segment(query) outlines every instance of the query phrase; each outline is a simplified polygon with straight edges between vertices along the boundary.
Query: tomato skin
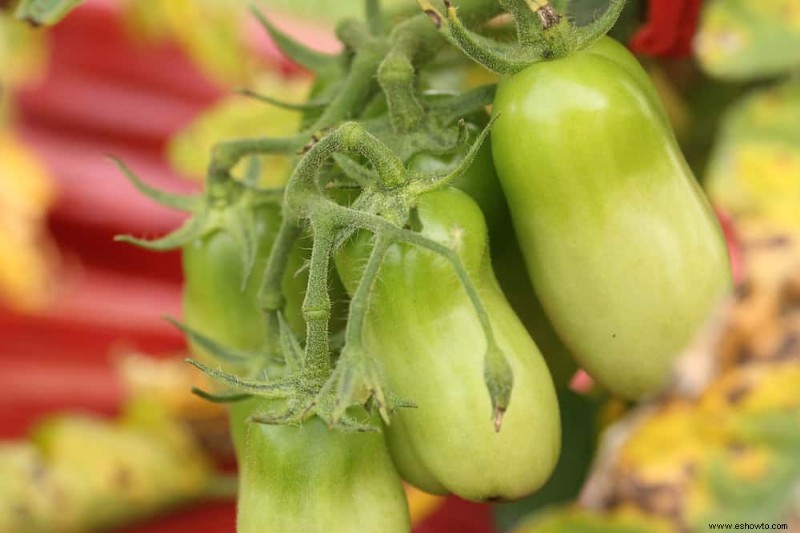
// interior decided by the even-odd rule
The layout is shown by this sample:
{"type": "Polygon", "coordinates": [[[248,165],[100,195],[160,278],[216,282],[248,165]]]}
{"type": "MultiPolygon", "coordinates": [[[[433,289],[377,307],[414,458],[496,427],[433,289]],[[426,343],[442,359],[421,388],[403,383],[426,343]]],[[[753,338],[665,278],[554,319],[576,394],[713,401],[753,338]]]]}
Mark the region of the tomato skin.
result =
{"type": "MultiPolygon", "coordinates": [[[[245,271],[241,249],[230,232],[220,229],[184,245],[182,255],[184,276],[183,303],[184,321],[189,327],[227,347],[243,351],[254,352],[264,347],[266,341],[265,318],[258,299],[267,261],[280,225],[281,218],[278,206],[266,205],[255,208],[257,248],[253,268],[246,284],[243,284],[245,271]]],[[[301,311],[307,277],[306,273],[296,274],[307,258],[308,243],[303,241],[292,250],[283,284],[285,299],[284,315],[295,334],[302,338],[305,334],[305,325],[301,311]]],[[[201,348],[192,343],[192,353],[207,361],[211,361],[201,348]]]]}
{"type": "Polygon", "coordinates": [[[607,42],[602,53],[594,47],[559,60],[535,64],[500,84],[493,109],[499,116],[493,128],[493,156],[533,284],[557,332],[584,368],[614,393],[633,399],[652,393],[665,382],[673,360],[731,284],[729,264],[722,233],[705,198],[688,167],[652,91],[643,88],[644,73],[637,74],[621,47],[609,57],[607,42]]]}
{"type": "MultiPolygon", "coordinates": [[[[184,245],[182,257],[184,274],[183,309],[186,325],[226,346],[240,350],[256,350],[262,347],[266,339],[263,317],[257,299],[264,264],[274,241],[280,222],[280,212],[269,206],[258,211],[256,232],[260,240],[254,270],[243,289],[243,282],[245,273],[241,250],[231,234],[224,230],[218,230],[184,245]]],[[[199,347],[192,345],[193,353],[200,355],[199,347]]]]}
{"type": "Polygon", "coordinates": [[[557,390],[567,389],[578,368],[573,356],[558,336],[543,309],[539,298],[532,286],[527,273],[525,262],[514,234],[510,219],[507,216],[491,235],[491,251],[493,268],[500,286],[513,309],[535,342],[544,358],[557,390]]]}
{"type": "MultiPolygon", "coordinates": [[[[487,223],[490,239],[492,264],[497,280],[510,304],[533,338],[545,359],[557,388],[566,388],[577,368],[571,355],[552,328],[528,279],[524,261],[514,234],[508,207],[494,167],[490,138],[486,139],[469,168],[452,185],[471,196],[479,205],[487,223]]],[[[409,169],[426,174],[441,172],[455,164],[464,153],[445,155],[422,152],[409,162],[409,169]]],[[[469,123],[470,133],[464,149],[475,143],[480,127],[484,127],[488,120],[488,116],[484,121],[477,120],[477,125],[469,123]]]]}
{"type": "MultiPolygon", "coordinates": [[[[240,485],[237,515],[237,532],[242,533],[280,532],[293,533],[381,532],[392,533],[409,533],[411,526],[405,493],[381,433],[347,433],[330,429],[318,417],[313,417],[300,426],[269,426],[251,423],[246,424],[245,451],[240,466],[240,485]]],[[[255,404],[248,401],[233,406],[233,418],[244,420],[255,404]]]]}
{"type": "MultiPolygon", "coordinates": [[[[514,387],[501,431],[496,434],[491,421],[491,403],[483,377],[486,341],[477,316],[450,263],[431,252],[396,243],[388,249],[371,295],[364,330],[365,348],[380,361],[389,387],[399,396],[413,401],[418,408],[398,410],[385,430],[390,451],[402,476],[428,492],[448,491],[472,501],[517,499],[535,490],[547,480],[558,457],[560,445],[560,427],[557,402],[552,381],[540,353],[498,287],[489,261],[486,226],[479,208],[469,196],[451,187],[421,195],[416,204],[423,235],[456,249],[482,299],[498,343],[514,371],[514,387]]],[[[370,235],[362,234],[342,248],[337,257],[337,268],[348,292],[354,291],[370,248],[370,235]]]]}

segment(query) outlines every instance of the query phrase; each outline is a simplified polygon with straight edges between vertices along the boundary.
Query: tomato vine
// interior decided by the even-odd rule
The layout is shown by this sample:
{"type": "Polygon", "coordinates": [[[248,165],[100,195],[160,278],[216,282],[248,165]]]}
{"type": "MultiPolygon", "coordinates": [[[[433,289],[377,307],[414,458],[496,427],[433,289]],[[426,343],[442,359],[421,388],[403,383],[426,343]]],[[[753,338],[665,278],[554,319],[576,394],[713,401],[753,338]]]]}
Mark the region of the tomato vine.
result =
{"type": "MultiPolygon", "coordinates": [[[[279,30],[256,8],[252,13],[288,57],[315,74],[315,86],[306,104],[290,104],[246,91],[250,96],[303,114],[301,132],[285,138],[251,138],[226,140],[213,147],[204,196],[185,199],[152,190],[120,163],[122,170],[142,192],[165,205],[194,213],[186,225],[164,238],[148,242],[125,238],[154,249],[180,247],[219,231],[229,236],[241,256],[234,276],[246,290],[257,277],[256,308],[249,317],[263,328],[263,344],[246,349],[187,324],[177,324],[209,356],[189,361],[221,384],[219,391],[196,391],[208,400],[237,403],[233,431],[244,450],[240,458],[261,474],[244,478],[262,482],[264,464],[251,458],[272,438],[285,438],[260,426],[297,426],[318,432],[320,419],[333,431],[374,432],[388,426],[395,462],[405,478],[436,491],[449,491],[474,500],[518,498],[542,485],[556,462],[560,432],[554,388],[538,351],[497,286],[486,243],[486,222],[472,199],[451,191],[476,163],[495,120],[516,120],[520,117],[486,116],[486,108],[498,98],[494,84],[436,93],[423,89],[422,74],[436,75],[438,54],[456,49],[494,72],[520,75],[539,62],[565,63],[588,54],[619,67],[614,73],[637,92],[633,95],[664,139],[669,139],[668,125],[651,86],[635,60],[624,58],[604,38],[624,6],[624,0],[611,0],[607,10],[586,26],[575,26],[555,4],[539,0],[444,0],[441,4],[419,0],[420,11],[396,18],[383,13],[377,0],[365,0],[365,20],[344,20],[335,29],[344,49],[339,55],[327,55],[311,50],[279,30]],[[386,272],[403,272],[398,259],[404,252],[429,258],[432,272],[441,260],[450,274],[434,277],[444,286],[452,278],[459,284],[438,302],[421,303],[420,317],[428,316],[424,309],[442,308],[432,320],[450,328],[439,333],[456,345],[459,336],[480,332],[480,340],[463,347],[465,375],[460,383],[441,384],[441,409],[422,404],[420,417],[402,415],[415,410],[415,397],[404,397],[404,383],[381,357],[398,343],[421,353],[441,342],[405,342],[414,332],[388,333],[377,297],[386,272]],[[292,173],[282,190],[262,190],[253,178],[258,172],[235,176],[236,164],[252,156],[276,153],[295,157],[292,173]],[[425,431],[425,424],[446,425],[446,411],[459,416],[457,451],[476,459],[466,477],[448,462],[448,432],[425,431]],[[515,42],[497,41],[476,30],[503,13],[512,15],[515,42]],[[339,331],[331,290],[336,276],[332,264],[337,260],[350,301],[339,331]],[[305,286],[299,291],[286,282],[292,271],[292,256],[310,242],[310,254],[304,255],[305,286]],[[267,230],[259,230],[256,206],[270,206],[281,215],[267,230]],[[526,462],[520,475],[502,464],[505,453],[526,462]],[[444,162],[437,168],[416,167],[416,158],[431,154],[444,162]],[[270,240],[268,258],[260,265],[255,260],[265,238],[270,240]],[[485,403],[487,417],[470,410],[485,403]],[[474,331],[458,332],[459,324],[470,323],[474,331]],[[300,305],[288,306],[289,299],[302,300],[300,305]],[[455,215],[445,208],[460,205],[455,215]],[[473,386],[477,372],[481,387],[473,386]]],[[[509,156],[535,159],[526,169],[544,176],[549,154],[537,151],[529,139],[554,133],[536,131],[535,125],[518,132],[529,150],[509,156]]],[[[425,288],[409,279],[393,286],[404,302],[426,302],[425,288]]],[[[509,198],[515,229],[523,238],[526,213],[517,209],[520,198],[509,198]]],[[[508,166],[499,162],[495,148],[495,166],[506,173],[508,166]]],[[[499,176],[508,194],[508,176],[499,176]]],[[[483,179],[496,180],[493,168],[483,179]]],[[[697,194],[686,182],[686,193],[697,194]]]]}

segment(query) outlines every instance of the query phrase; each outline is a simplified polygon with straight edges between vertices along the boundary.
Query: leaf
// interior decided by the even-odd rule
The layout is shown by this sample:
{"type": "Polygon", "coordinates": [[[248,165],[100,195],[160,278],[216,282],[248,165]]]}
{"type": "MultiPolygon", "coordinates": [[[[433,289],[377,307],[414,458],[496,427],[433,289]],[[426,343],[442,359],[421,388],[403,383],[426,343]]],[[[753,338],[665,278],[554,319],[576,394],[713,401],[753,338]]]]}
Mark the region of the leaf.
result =
{"type": "Polygon", "coordinates": [[[514,533],[570,533],[574,532],[591,533],[664,533],[673,530],[666,521],[655,516],[649,516],[639,511],[632,509],[622,509],[606,514],[577,507],[565,507],[552,509],[538,513],[523,523],[521,527],[514,529],[514,533]]]}
{"type": "Polygon", "coordinates": [[[745,0],[709,0],[705,5],[696,41],[696,53],[701,65],[708,74],[725,79],[741,79],[745,80],[777,76],[790,73],[800,67],[800,3],[795,0],[775,0],[756,2],[745,0]]]}
{"type": "Polygon", "coordinates": [[[722,207],[740,217],[757,218],[796,228],[800,226],[800,138],[800,83],[795,80],[782,85],[755,92],[735,105],[726,115],[710,163],[706,182],[711,198],[722,207]]]}
{"type": "Polygon", "coordinates": [[[251,12],[281,51],[291,60],[309,70],[316,72],[324,71],[337,60],[335,56],[321,53],[314,50],[280,30],[259,10],[255,6],[251,6],[251,12]]]}
{"type": "Polygon", "coordinates": [[[14,14],[15,18],[25,21],[34,26],[51,25],[55,24],[65,17],[69,12],[82,2],[82,0],[21,0],[17,6],[14,14]]]}
{"type": "Polygon", "coordinates": [[[194,196],[178,195],[162,191],[151,186],[144,182],[120,159],[114,156],[110,156],[111,160],[135,188],[143,195],[157,203],[163,206],[187,212],[191,212],[197,208],[202,200],[201,196],[194,196]]]}

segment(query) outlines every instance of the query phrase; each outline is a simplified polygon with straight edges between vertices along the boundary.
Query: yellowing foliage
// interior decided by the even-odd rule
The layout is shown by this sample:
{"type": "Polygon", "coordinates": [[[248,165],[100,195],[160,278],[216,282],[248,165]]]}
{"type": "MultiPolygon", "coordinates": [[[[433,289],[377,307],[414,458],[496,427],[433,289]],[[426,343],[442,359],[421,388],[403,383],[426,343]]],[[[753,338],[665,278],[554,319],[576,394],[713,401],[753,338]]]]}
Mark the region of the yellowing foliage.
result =
{"type": "Polygon", "coordinates": [[[126,21],[133,34],[145,39],[156,40],[169,39],[178,43],[201,69],[211,78],[225,85],[246,82],[252,70],[254,59],[247,51],[244,35],[243,17],[247,14],[244,2],[232,2],[225,0],[125,0],[126,21]]]}
{"type": "Polygon", "coordinates": [[[791,80],[781,85],[758,91],[736,104],[726,115],[709,167],[707,185],[711,199],[744,221],[768,222],[783,227],[800,228],[800,82],[791,80]]]}

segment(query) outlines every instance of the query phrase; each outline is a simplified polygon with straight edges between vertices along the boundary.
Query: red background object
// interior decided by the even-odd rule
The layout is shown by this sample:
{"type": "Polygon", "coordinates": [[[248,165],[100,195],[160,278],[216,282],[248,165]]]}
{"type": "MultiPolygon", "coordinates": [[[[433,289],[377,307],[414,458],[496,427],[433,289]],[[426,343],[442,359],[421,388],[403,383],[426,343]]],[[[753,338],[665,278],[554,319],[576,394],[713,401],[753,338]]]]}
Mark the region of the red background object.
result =
{"type": "Polygon", "coordinates": [[[641,55],[657,57],[686,57],[692,54],[692,42],[698,22],[702,5],[702,0],[648,0],[648,9],[647,22],[631,39],[629,45],[634,52],[641,55]]]}

